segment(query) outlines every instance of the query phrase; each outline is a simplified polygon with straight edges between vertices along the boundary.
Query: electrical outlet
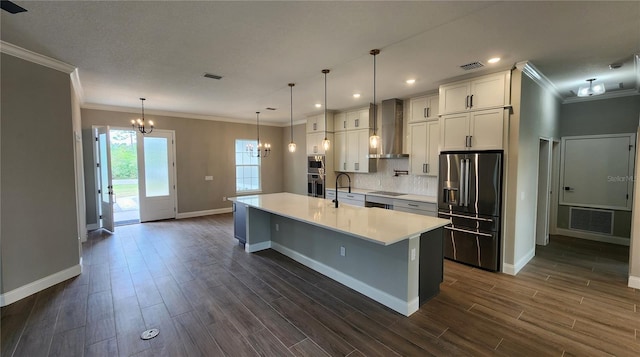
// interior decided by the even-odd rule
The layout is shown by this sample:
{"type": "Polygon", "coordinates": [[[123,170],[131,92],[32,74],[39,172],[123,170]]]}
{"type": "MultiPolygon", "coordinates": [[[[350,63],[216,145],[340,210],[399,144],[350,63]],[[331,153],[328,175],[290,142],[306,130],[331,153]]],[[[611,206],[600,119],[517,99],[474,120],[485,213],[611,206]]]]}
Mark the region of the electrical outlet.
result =
{"type": "Polygon", "coordinates": [[[223,202],[227,200],[227,197],[225,196],[223,196],[222,199],[223,202]]]}
{"type": "Polygon", "coordinates": [[[411,251],[411,261],[414,261],[416,258],[416,248],[412,248],[411,251]]]}
{"type": "Polygon", "coordinates": [[[346,257],[346,250],[344,246],[341,246],[340,249],[340,255],[344,257],[345,255],[346,257]]]}
{"type": "Polygon", "coordinates": [[[213,180],[213,176],[205,176],[205,181],[211,181],[213,180]]]}
{"type": "Polygon", "coordinates": [[[279,224],[276,223],[275,226],[275,230],[278,231],[279,231],[279,224]]]}

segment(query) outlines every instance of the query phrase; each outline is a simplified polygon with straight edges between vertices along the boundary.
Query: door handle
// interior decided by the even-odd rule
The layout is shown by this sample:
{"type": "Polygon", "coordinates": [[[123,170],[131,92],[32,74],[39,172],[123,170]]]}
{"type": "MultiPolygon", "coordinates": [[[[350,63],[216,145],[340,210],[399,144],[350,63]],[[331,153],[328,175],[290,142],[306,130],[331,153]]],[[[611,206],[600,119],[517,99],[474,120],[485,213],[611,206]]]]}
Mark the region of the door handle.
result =
{"type": "Polygon", "coordinates": [[[470,161],[469,159],[465,159],[465,187],[464,191],[465,206],[469,206],[469,171],[470,161]]]}
{"type": "Polygon", "coordinates": [[[475,235],[487,237],[493,237],[493,235],[491,234],[479,232],[476,232],[462,229],[446,226],[444,226],[444,229],[470,234],[475,235]]]}
{"type": "Polygon", "coordinates": [[[464,173],[465,165],[465,161],[463,158],[460,162],[459,181],[459,187],[460,193],[459,206],[465,206],[465,199],[464,201],[465,193],[465,183],[464,181],[465,177],[464,173]]]}

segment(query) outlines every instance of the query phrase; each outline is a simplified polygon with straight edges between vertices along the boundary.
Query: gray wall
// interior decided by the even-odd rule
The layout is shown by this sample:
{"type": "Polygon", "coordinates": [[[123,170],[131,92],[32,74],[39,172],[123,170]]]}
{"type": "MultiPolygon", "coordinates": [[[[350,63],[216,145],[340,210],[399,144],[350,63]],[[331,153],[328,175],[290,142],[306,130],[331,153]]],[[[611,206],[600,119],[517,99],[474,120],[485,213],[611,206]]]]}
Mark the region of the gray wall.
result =
{"type": "Polygon", "coordinates": [[[76,202],[70,78],[68,74],[10,56],[2,53],[1,79],[1,155],[2,169],[0,178],[2,189],[1,195],[2,215],[0,219],[2,267],[2,294],[79,264],[78,234],[76,215],[76,202]]]}
{"type": "Polygon", "coordinates": [[[509,144],[507,170],[507,183],[506,208],[504,216],[506,223],[506,231],[504,235],[504,259],[507,264],[516,264],[535,249],[535,223],[537,198],[539,142],[540,137],[555,138],[559,137],[560,102],[557,98],[534,82],[517,69],[512,72],[512,97],[513,113],[510,117],[509,144]]]}
{"type": "MultiPolygon", "coordinates": [[[[640,116],[640,96],[632,96],[565,104],[561,106],[560,135],[566,136],[596,135],[626,133],[637,133],[640,116]]],[[[631,212],[614,210],[614,236],[618,237],[629,238],[631,234],[631,212]]],[[[559,228],[569,228],[569,206],[560,205],[558,209],[557,224],[559,228]]]]}
{"type": "Polygon", "coordinates": [[[283,156],[283,191],[303,195],[307,195],[307,170],[306,137],[306,124],[294,125],[294,141],[296,144],[296,152],[292,154],[288,152],[288,146],[291,134],[289,126],[282,128],[282,145],[284,149],[283,156]]]}
{"type": "MultiPolygon", "coordinates": [[[[175,130],[178,213],[185,213],[231,207],[231,202],[222,200],[222,197],[235,197],[235,156],[234,152],[236,139],[254,139],[256,134],[255,125],[154,115],[145,115],[145,120],[153,120],[157,129],[175,130]],[[205,181],[205,176],[213,176],[213,181],[205,181]]],[[[100,110],[82,109],[82,124],[87,212],[87,224],[97,223],[96,210],[96,184],[95,179],[92,126],[108,125],[114,127],[130,128],[130,120],[140,117],[139,112],[129,113],[100,110]]],[[[261,141],[272,143],[272,154],[262,160],[262,193],[282,192],[283,188],[283,151],[287,150],[283,143],[283,131],[281,127],[261,126],[261,141]]]]}

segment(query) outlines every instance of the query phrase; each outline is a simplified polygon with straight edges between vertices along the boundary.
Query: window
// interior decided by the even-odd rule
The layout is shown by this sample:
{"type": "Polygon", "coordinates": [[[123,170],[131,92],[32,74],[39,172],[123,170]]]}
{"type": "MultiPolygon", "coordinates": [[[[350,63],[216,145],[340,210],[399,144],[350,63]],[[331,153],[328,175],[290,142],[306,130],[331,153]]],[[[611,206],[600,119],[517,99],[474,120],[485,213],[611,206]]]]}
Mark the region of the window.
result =
{"type": "Polygon", "coordinates": [[[251,145],[255,148],[257,144],[257,140],[237,139],[235,145],[236,177],[236,193],[249,192],[258,192],[261,190],[260,169],[260,158],[249,155],[246,150],[247,145],[251,145]]]}

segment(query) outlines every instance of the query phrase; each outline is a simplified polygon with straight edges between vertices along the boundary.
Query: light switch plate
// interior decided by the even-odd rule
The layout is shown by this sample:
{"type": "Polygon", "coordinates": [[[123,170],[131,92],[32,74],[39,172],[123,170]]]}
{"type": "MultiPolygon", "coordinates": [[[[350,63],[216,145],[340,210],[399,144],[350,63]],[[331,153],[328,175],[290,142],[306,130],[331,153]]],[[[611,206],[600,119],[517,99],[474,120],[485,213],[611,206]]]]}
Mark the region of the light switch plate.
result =
{"type": "Polygon", "coordinates": [[[211,181],[213,180],[213,176],[205,176],[205,181],[211,181]]]}

